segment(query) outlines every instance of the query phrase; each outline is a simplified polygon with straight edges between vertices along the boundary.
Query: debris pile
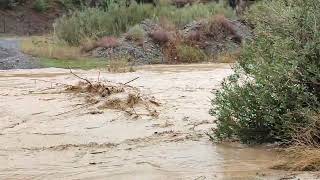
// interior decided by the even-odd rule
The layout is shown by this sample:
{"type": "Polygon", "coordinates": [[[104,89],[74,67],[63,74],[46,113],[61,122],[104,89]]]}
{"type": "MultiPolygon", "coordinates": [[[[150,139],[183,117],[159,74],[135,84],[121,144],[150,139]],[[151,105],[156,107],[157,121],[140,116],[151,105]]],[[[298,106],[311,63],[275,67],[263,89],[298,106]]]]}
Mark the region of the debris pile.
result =
{"type": "Polygon", "coordinates": [[[157,117],[158,113],[156,107],[160,106],[160,103],[157,102],[154,97],[150,97],[143,95],[139,89],[131,86],[126,83],[117,83],[109,81],[103,81],[92,82],[86,79],[80,78],[82,79],[79,83],[75,85],[69,86],[65,89],[67,92],[71,92],[78,96],[85,97],[86,103],[96,107],[101,110],[107,109],[116,110],[122,111],[135,118],[142,116],[148,116],[157,117]]]}

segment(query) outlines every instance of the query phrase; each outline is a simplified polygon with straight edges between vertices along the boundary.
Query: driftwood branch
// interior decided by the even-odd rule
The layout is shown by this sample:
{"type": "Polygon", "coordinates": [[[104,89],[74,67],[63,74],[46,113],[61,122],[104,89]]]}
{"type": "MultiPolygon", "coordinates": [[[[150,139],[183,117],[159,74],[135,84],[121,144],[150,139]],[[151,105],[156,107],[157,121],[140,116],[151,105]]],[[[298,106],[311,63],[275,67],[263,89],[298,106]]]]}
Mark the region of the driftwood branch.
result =
{"type": "Polygon", "coordinates": [[[88,79],[80,77],[80,76],[72,72],[72,69],[69,67],[68,67],[70,71],[71,74],[80,79],[85,81],[92,86],[94,86],[92,84],[88,79]]]}
{"type": "Polygon", "coordinates": [[[123,84],[126,85],[140,78],[141,77],[137,77],[133,79],[123,84]]]}
{"type": "Polygon", "coordinates": [[[99,70],[98,77],[98,82],[100,82],[100,72],[99,70]]]}

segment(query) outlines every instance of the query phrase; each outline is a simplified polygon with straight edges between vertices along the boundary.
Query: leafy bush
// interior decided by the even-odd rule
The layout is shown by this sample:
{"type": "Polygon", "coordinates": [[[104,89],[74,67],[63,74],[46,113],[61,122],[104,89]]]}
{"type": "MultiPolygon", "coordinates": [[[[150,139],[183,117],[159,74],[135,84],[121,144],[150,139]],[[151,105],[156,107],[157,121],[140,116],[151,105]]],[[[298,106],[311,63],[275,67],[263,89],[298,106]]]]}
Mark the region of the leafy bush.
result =
{"type": "Polygon", "coordinates": [[[48,1],[46,0],[36,0],[34,3],[34,9],[39,12],[43,12],[47,10],[49,7],[48,1]]]}
{"type": "MultiPolygon", "coordinates": [[[[212,103],[214,108],[209,112],[217,117],[217,128],[215,132],[216,137],[220,139],[238,139],[246,143],[280,142],[287,143],[293,143],[297,130],[308,128],[308,124],[312,124],[312,118],[315,114],[319,114],[320,90],[320,26],[317,25],[320,23],[320,4],[315,0],[304,1],[304,0],[274,0],[256,4],[250,11],[247,16],[249,22],[255,26],[255,38],[252,42],[247,42],[239,59],[239,62],[235,70],[235,74],[227,78],[223,83],[223,88],[217,92],[216,96],[212,103]]],[[[319,137],[315,137],[317,142],[320,142],[319,137]]]]}
{"type": "Polygon", "coordinates": [[[178,59],[180,62],[187,63],[202,62],[207,60],[207,56],[201,49],[187,45],[183,44],[177,46],[177,53],[178,59]]]}

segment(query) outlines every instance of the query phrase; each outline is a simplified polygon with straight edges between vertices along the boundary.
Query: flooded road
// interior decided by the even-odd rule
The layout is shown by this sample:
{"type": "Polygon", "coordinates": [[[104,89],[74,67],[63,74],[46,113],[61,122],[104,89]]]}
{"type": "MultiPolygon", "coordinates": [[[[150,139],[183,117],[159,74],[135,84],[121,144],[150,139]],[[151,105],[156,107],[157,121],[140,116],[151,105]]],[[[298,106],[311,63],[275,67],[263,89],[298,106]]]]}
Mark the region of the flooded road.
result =
{"type": "MultiPolygon", "coordinates": [[[[284,177],[291,177],[292,173],[273,170],[268,169],[279,160],[279,155],[272,149],[257,147],[253,148],[237,144],[227,145],[211,143],[205,133],[215,126],[213,117],[208,114],[213,91],[218,89],[223,78],[233,72],[228,65],[214,65],[146,66],[133,73],[113,74],[99,70],[84,71],[74,71],[80,76],[93,81],[98,79],[122,83],[140,77],[129,85],[139,88],[144,95],[152,96],[161,104],[158,108],[159,117],[142,116],[134,117],[118,110],[106,109],[98,113],[96,107],[86,105],[83,97],[64,92],[64,84],[75,84],[80,80],[66,70],[62,69],[20,70],[0,71],[0,179],[128,179],[199,179],[280,179],[284,177]]],[[[291,179],[303,178],[314,179],[310,174],[295,173],[291,179]]]]}

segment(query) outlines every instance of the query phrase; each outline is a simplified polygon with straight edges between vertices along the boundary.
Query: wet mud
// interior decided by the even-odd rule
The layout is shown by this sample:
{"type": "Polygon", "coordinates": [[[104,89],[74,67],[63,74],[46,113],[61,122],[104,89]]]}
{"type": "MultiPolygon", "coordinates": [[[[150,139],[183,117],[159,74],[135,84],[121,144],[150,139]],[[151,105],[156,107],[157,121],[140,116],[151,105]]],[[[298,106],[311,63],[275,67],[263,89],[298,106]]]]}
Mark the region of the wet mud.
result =
{"type": "Polygon", "coordinates": [[[160,105],[153,108],[158,111],[158,116],[142,115],[136,116],[117,109],[103,108],[98,108],[87,103],[85,97],[65,90],[66,84],[77,84],[79,79],[63,69],[20,70],[0,71],[0,179],[147,179],[255,179],[279,179],[284,178],[299,179],[316,179],[315,174],[279,171],[270,169],[280,158],[279,154],[271,148],[263,147],[249,147],[238,144],[213,144],[205,134],[215,126],[213,117],[208,114],[213,91],[218,89],[223,78],[232,73],[229,65],[207,65],[153,66],[147,66],[140,68],[137,72],[117,74],[108,73],[103,70],[73,71],[79,75],[93,81],[99,80],[125,83],[139,76],[139,78],[129,83],[133,87],[138,88],[141,95],[154,97],[160,105]]]}

